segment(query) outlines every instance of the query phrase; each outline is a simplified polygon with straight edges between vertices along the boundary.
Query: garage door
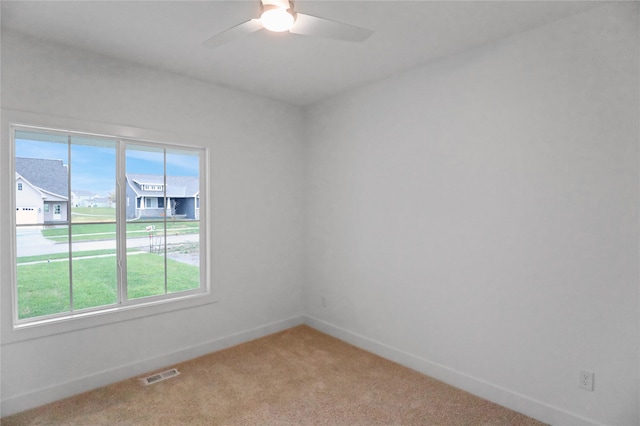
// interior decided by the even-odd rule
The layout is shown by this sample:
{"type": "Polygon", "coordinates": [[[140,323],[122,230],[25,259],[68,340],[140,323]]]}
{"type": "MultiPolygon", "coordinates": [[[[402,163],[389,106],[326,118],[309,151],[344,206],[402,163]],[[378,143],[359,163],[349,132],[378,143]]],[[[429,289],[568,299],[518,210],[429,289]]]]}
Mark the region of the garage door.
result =
{"type": "Polygon", "coordinates": [[[34,207],[16,207],[16,224],[37,224],[37,209],[34,207]]]}

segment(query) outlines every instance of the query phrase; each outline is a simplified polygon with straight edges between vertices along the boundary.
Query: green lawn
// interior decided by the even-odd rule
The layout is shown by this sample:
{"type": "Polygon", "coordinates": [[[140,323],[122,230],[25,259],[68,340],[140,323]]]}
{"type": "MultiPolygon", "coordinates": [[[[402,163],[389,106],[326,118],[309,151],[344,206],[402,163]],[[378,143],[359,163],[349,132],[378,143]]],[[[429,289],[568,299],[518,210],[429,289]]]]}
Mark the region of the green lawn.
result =
{"type": "MultiPolygon", "coordinates": [[[[115,223],[102,223],[98,224],[71,224],[72,241],[110,240],[115,239],[116,233],[116,227],[115,223]]],[[[149,232],[145,230],[149,226],[155,226],[154,235],[163,235],[164,229],[162,220],[153,222],[148,221],[142,222],[137,221],[133,223],[127,223],[127,237],[131,238],[147,236],[149,232]]],[[[199,221],[168,221],[166,224],[167,235],[176,235],[195,234],[199,232],[199,221]]],[[[60,226],[42,230],[43,236],[56,242],[68,242],[68,236],[69,232],[67,226],[60,226]]]]}
{"type": "Polygon", "coordinates": [[[104,208],[92,207],[94,208],[87,207],[83,208],[79,207],[71,207],[71,217],[72,222],[76,223],[81,222],[98,222],[105,221],[114,222],[116,218],[116,208],[104,208]]]}
{"type": "MultiPolygon", "coordinates": [[[[68,253],[49,253],[51,254],[17,257],[17,263],[18,265],[31,262],[46,261],[51,260],[64,259],[68,259],[69,255],[68,253]]],[[[103,249],[97,250],[83,251],[79,253],[74,253],[75,258],[91,256],[95,256],[115,254],[117,250],[113,249],[103,249]]],[[[131,248],[126,251],[136,251],[139,249],[131,248]]]]}
{"type": "MultiPolygon", "coordinates": [[[[22,319],[70,311],[69,269],[69,260],[54,261],[30,264],[18,264],[17,269],[19,318],[22,319]]],[[[111,305],[117,302],[116,272],[116,256],[91,258],[74,259],[72,263],[73,273],[73,296],[74,310],[111,305]]],[[[127,275],[129,299],[132,299],[164,294],[164,257],[150,252],[127,256],[127,275]]],[[[200,280],[198,267],[167,259],[167,292],[171,293],[198,288],[200,280]]]]}

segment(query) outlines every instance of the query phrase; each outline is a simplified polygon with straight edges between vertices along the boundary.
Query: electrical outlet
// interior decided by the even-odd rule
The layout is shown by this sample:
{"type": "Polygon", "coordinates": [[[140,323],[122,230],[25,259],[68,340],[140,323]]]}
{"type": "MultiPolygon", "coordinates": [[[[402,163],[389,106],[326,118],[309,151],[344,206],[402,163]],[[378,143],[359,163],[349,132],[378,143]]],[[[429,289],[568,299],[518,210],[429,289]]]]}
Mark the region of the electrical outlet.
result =
{"type": "Polygon", "coordinates": [[[321,299],[321,305],[324,309],[325,308],[327,307],[326,298],[327,297],[322,296],[321,299]]]}
{"type": "Polygon", "coordinates": [[[580,382],[579,384],[580,388],[590,391],[594,391],[594,372],[580,371],[580,382]]]}

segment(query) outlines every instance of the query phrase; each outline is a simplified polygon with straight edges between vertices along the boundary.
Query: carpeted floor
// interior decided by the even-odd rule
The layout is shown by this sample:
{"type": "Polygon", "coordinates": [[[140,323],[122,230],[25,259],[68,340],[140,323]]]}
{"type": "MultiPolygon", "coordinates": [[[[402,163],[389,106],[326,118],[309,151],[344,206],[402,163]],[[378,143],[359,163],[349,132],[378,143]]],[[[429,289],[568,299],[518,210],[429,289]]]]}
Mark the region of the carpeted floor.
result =
{"type": "Polygon", "coordinates": [[[291,329],[173,366],[181,372],[179,376],[144,387],[134,378],[2,419],[3,426],[20,425],[466,425],[542,425],[538,421],[484,400],[333,338],[306,326],[300,326],[291,329]]]}

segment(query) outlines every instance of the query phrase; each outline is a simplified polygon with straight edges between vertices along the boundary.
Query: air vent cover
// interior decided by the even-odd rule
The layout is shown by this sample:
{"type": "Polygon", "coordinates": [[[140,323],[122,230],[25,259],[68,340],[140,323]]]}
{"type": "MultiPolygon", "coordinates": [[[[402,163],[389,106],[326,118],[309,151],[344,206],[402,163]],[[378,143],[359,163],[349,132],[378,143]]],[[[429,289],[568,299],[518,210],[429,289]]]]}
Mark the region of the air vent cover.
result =
{"type": "Polygon", "coordinates": [[[168,370],[140,379],[141,383],[146,386],[155,383],[174,377],[181,373],[175,368],[173,368],[168,370]]]}

